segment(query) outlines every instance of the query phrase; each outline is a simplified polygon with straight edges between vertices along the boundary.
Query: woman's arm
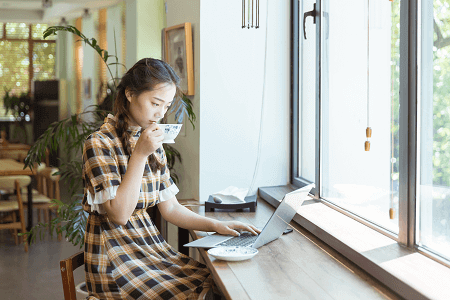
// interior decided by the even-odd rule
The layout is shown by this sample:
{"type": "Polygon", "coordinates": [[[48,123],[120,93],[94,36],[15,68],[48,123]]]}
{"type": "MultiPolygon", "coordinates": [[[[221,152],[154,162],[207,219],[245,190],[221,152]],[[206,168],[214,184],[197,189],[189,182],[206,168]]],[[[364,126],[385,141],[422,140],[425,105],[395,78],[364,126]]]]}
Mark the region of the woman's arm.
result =
{"type": "Polygon", "coordinates": [[[148,156],[162,146],[163,135],[161,129],[155,124],[150,124],[141,134],[132,153],[128,164],[127,169],[122,181],[117,189],[115,198],[111,200],[104,202],[103,206],[107,214],[111,221],[119,225],[125,225],[136,207],[139,197],[140,189],[143,175],[148,156]]]}
{"type": "Polygon", "coordinates": [[[121,225],[125,225],[136,207],[139,196],[141,184],[145,166],[148,157],[144,155],[139,155],[139,153],[133,153],[130,158],[126,172],[121,183],[118,188],[114,199],[104,202],[103,206],[110,220],[116,224],[121,225]]]}
{"type": "Polygon", "coordinates": [[[260,232],[257,228],[250,224],[246,224],[238,221],[220,221],[198,215],[180,204],[175,197],[159,203],[158,206],[160,213],[165,220],[181,228],[212,232],[213,231],[221,234],[238,236],[241,234],[236,229],[248,231],[256,235],[256,234],[260,232]]]}

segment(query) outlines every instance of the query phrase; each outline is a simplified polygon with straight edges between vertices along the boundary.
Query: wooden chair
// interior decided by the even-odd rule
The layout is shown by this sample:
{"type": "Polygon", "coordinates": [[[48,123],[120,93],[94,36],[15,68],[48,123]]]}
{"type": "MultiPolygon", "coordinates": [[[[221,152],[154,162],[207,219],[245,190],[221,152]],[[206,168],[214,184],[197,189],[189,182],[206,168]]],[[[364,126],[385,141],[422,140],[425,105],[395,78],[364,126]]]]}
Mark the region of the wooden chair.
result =
{"type": "MultiPolygon", "coordinates": [[[[31,182],[31,178],[28,176],[0,176],[0,188],[10,189],[14,189],[16,192],[16,199],[7,201],[0,201],[0,212],[7,213],[7,214],[3,219],[4,223],[0,223],[0,229],[8,229],[13,230],[15,239],[16,245],[18,244],[18,237],[17,232],[19,229],[22,233],[26,232],[25,226],[24,209],[21,194],[21,187],[28,186],[31,182]],[[19,214],[19,221],[17,221],[17,211],[19,214]]],[[[28,252],[28,244],[25,239],[25,237],[21,238],[24,242],[25,252],[28,252]]]]}
{"type": "Polygon", "coordinates": [[[28,150],[24,149],[16,149],[12,150],[0,151],[0,158],[8,158],[13,159],[20,162],[24,162],[28,152],[28,150]]]}
{"type": "MultiPolygon", "coordinates": [[[[43,168],[37,168],[37,190],[33,190],[32,200],[33,202],[33,207],[37,209],[38,222],[41,222],[41,215],[43,212],[43,218],[45,223],[49,223],[51,220],[52,212],[58,217],[57,209],[59,208],[50,201],[53,199],[61,200],[60,193],[60,187],[59,185],[60,175],[52,175],[60,170],[56,169],[58,168],[46,167],[45,168],[45,163],[43,168]]],[[[27,194],[24,189],[22,192],[23,203],[28,203],[28,198],[27,194]]],[[[62,235],[58,233],[58,240],[61,241],[62,239],[62,235]]],[[[10,197],[11,199],[16,197],[10,197]]]]}
{"type": "MultiPolygon", "coordinates": [[[[57,168],[47,167],[39,171],[38,176],[38,190],[39,194],[46,196],[49,200],[54,199],[61,200],[59,182],[61,175],[52,175],[60,170],[57,168]]],[[[44,221],[48,223],[51,219],[51,213],[54,212],[57,216],[57,206],[52,206],[51,208],[52,203],[46,203],[41,205],[39,204],[36,206],[38,210],[38,220],[40,216],[41,209],[44,213],[44,221]]]]}
{"type": "Polygon", "coordinates": [[[77,300],[76,293],[73,271],[84,264],[84,253],[85,252],[81,251],[68,258],[60,261],[60,268],[63,287],[64,295],[64,300],[77,300]]]}
{"type": "MultiPolygon", "coordinates": [[[[73,273],[73,271],[85,264],[84,263],[84,253],[85,252],[81,251],[68,258],[60,261],[60,268],[63,287],[64,295],[64,300],[77,300],[76,288],[73,273]]],[[[199,299],[204,299],[209,288],[202,291],[198,298],[199,299]]],[[[88,299],[98,299],[92,297],[88,299]]]]}

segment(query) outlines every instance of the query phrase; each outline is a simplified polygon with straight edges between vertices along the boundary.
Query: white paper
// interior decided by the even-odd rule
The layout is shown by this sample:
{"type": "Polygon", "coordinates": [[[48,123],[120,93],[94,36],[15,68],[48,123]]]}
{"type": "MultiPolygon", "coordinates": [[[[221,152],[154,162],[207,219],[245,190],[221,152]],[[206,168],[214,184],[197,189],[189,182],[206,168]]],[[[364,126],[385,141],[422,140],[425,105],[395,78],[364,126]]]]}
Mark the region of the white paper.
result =
{"type": "Polygon", "coordinates": [[[221,202],[225,204],[236,203],[245,203],[245,196],[246,198],[248,192],[248,188],[239,188],[232,186],[230,186],[225,189],[210,195],[223,201],[221,202]]]}

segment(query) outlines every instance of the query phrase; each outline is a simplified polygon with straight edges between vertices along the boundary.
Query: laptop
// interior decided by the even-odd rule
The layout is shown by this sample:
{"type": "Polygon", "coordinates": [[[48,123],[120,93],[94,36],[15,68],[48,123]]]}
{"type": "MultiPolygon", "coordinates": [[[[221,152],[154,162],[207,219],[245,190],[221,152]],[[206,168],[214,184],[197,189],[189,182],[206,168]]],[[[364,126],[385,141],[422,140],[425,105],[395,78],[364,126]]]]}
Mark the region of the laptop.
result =
{"type": "Polygon", "coordinates": [[[227,246],[240,246],[258,248],[280,237],[291,221],[300,207],[306,199],[314,184],[311,184],[304,187],[286,194],[280,204],[262,230],[260,234],[255,236],[250,233],[243,233],[237,237],[225,235],[215,234],[204,237],[184,245],[185,247],[208,248],[227,246]]]}

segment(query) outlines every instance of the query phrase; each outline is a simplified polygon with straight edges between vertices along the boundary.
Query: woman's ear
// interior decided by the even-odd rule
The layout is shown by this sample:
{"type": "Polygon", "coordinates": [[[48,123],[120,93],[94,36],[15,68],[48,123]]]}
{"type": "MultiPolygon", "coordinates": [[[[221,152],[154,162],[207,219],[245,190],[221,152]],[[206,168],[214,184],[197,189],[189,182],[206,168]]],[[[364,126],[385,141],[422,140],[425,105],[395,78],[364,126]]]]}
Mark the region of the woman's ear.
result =
{"type": "Polygon", "coordinates": [[[125,92],[126,97],[129,102],[131,102],[132,94],[130,90],[126,89],[125,92]]]}

